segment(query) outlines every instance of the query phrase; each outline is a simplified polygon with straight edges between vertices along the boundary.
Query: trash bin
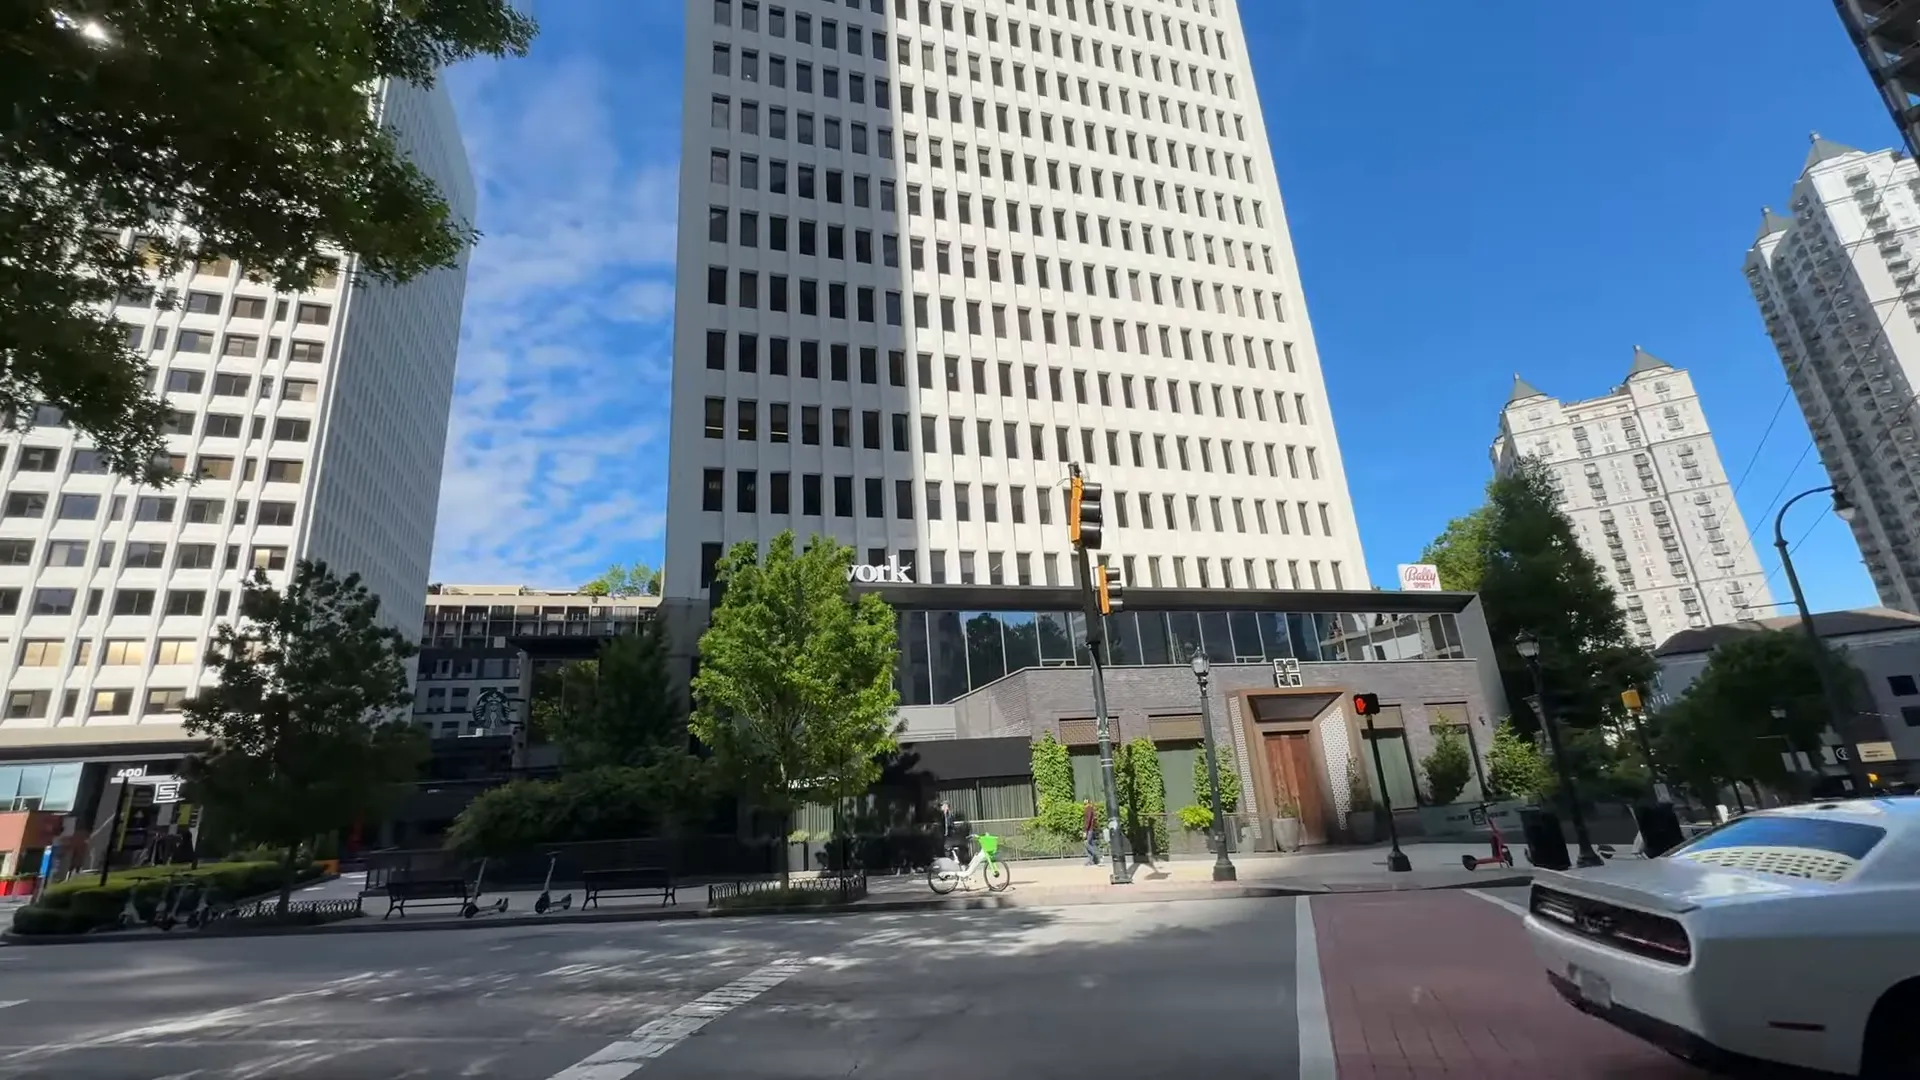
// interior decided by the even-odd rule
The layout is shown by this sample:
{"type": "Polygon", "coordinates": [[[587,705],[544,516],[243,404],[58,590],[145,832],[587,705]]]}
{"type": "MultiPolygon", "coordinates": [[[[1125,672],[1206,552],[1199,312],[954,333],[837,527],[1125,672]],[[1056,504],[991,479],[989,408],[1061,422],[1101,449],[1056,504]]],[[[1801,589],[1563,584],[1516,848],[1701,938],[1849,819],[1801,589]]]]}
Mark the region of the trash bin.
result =
{"type": "Polygon", "coordinates": [[[1644,853],[1649,858],[1658,857],[1680,845],[1685,837],[1675,808],[1669,803],[1643,803],[1634,807],[1634,816],[1639,831],[1644,853]]]}
{"type": "Polygon", "coordinates": [[[1557,814],[1543,808],[1524,808],[1520,811],[1527,858],[1530,864],[1538,868],[1563,871],[1568,870],[1571,865],[1568,847],[1557,814]]]}

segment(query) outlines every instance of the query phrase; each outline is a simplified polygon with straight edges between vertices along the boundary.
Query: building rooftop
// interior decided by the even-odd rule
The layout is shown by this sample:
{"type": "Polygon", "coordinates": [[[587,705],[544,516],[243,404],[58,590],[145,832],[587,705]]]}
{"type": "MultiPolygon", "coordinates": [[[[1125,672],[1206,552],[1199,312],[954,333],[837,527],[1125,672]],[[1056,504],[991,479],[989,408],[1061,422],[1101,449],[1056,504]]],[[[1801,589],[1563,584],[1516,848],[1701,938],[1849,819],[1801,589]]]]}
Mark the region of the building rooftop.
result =
{"type": "MultiPolygon", "coordinates": [[[[1796,628],[1799,620],[1795,614],[1680,631],[1669,638],[1654,651],[1659,658],[1706,653],[1745,634],[1766,630],[1784,630],[1796,628]]],[[[1816,631],[1824,640],[1894,630],[1920,629],[1920,617],[1885,607],[1871,607],[1860,609],[1815,613],[1813,619],[1816,631]]]]}

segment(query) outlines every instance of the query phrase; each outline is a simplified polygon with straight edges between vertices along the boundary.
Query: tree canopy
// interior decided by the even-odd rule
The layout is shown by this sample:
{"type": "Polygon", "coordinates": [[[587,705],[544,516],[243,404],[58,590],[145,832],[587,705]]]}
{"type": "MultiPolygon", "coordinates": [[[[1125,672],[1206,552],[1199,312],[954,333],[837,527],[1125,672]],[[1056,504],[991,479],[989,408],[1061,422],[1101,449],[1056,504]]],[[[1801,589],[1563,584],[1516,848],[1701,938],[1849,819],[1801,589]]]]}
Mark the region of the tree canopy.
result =
{"type": "Polygon", "coordinates": [[[243,840],[294,850],[304,841],[377,818],[398,784],[415,778],[423,750],[420,736],[402,711],[411,703],[405,660],[416,651],[406,635],[378,621],[379,603],[354,574],[339,579],[322,563],[302,561],[284,591],[276,590],[259,570],[244,587],[238,621],[220,624],[207,656],[219,680],[183,703],[185,730],[210,740],[208,748],[185,765],[192,800],[202,803],[243,840]]]}
{"type": "MultiPolygon", "coordinates": [[[[1652,722],[1655,756],[1670,779],[1704,799],[1712,800],[1722,784],[1745,780],[1784,786],[1790,782],[1781,754],[1793,748],[1815,757],[1830,716],[1819,680],[1819,653],[1800,631],[1751,630],[1715,647],[1702,671],[1677,699],[1655,713],[1652,722]]],[[[1826,649],[1825,661],[1843,699],[1860,708],[1871,700],[1863,675],[1841,655],[1826,649]]]]}
{"type": "Polygon", "coordinates": [[[542,701],[551,704],[551,712],[542,718],[540,734],[561,747],[565,763],[572,768],[649,765],[666,752],[684,754],[689,750],[687,725],[679,696],[675,693],[667,663],[669,649],[666,631],[658,620],[650,620],[639,631],[611,638],[601,645],[595,659],[566,665],[557,674],[556,683],[542,687],[542,701]]]}
{"type": "Polygon", "coordinates": [[[17,429],[31,424],[44,403],[99,446],[115,472],[137,478],[149,475],[172,410],[147,389],[147,365],[108,310],[112,301],[199,264],[233,259],[251,277],[287,291],[308,287],[350,251],[355,272],[377,281],[402,282],[455,262],[476,236],[368,107],[368,88],[387,78],[430,86],[439,69],[472,56],[525,53],[535,25],[509,0],[148,0],[142,3],[8,4],[0,18],[0,143],[0,416],[17,429]]]}
{"type": "Polygon", "coordinates": [[[691,683],[695,704],[691,728],[746,797],[784,816],[807,802],[825,802],[862,793],[878,774],[878,762],[891,747],[895,706],[896,620],[893,610],[874,593],[852,597],[846,575],[855,553],[830,538],[817,536],[799,552],[792,532],[784,532],[772,540],[763,561],[751,541],[736,545],[719,563],[716,579],[722,595],[699,645],[699,669],[691,683]]]}
{"type": "Polygon", "coordinates": [[[1450,521],[1442,533],[1424,548],[1420,557],[1422,562],[1435,565],[1439,571],[1441,587],[1445,590],[1471,592],[1478,591],[1486,561],[1486,550],[1491,512],[1490,506],[1482,505],[1469,513],[1450,521]]]}
{"type": "Polygon", "coordinates": [[[621,597],[652,596],[660,595],[662,572],[639,561],[628,566],[610,565],[607,570],[581,586],[581,591],[589,595],[621,597]]]}

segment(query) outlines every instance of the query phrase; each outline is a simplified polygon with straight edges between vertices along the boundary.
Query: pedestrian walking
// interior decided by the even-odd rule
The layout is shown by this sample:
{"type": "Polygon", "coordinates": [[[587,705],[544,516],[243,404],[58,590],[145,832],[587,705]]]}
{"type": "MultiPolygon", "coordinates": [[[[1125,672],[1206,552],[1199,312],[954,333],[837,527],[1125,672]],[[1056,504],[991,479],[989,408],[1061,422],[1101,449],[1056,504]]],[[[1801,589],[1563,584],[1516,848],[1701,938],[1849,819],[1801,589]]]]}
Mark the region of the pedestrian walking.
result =
{"type": "Polygon", "coordinates": [[[1100,860],[1097,842],[1099,831],[1098,811],[1090,797],[1084,801],[1083,816],[1083,828],[1088,865],[1099,865],[1100,860]]]}

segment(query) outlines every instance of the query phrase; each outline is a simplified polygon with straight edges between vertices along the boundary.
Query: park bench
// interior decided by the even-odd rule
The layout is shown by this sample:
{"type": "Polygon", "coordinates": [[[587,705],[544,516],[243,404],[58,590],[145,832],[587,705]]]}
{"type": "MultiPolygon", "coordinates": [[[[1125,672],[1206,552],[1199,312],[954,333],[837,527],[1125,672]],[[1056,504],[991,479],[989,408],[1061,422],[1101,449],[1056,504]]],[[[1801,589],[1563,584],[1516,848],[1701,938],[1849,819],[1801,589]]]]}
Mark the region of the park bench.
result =
{"type": "Polygon", "coordinates": [[[582,875],[584,891],[582,910],[597,906],[599,898],[605,895],[645,895],[657,892],[661,895],[662,907],[670,903],[677,905],[676,889],[669,870],[663,867],[631,867],[585,871],[582,875]]]}
{"type": "Polygon", "coordinates": [[[418,878],[397,874],[387,880],[385,891],[390,906],[383,919],[397,913],[404,917],[407,905],[427,906],[454,906],[463,910],[477,899],[477,894],[472,884],[462,877],[418,878]]]}

